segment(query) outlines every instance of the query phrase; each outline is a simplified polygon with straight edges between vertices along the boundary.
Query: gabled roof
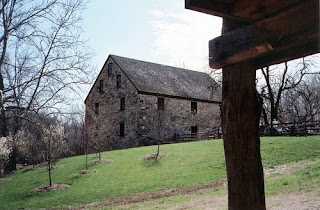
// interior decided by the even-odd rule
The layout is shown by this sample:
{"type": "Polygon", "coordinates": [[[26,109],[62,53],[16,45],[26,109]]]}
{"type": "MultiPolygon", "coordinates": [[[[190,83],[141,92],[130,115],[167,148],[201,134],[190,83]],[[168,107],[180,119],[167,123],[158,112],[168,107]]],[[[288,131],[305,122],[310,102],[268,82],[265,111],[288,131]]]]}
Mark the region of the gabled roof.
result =
{"type": "Polygon", "coordinates": [[[139,92],[151,93],[155,94],[181,97],[186,98],[214,101],[220,101],[219,93],[212,93],[212,87],[217,84],[209,75],[205,73],[168,66],[139,60],[122,57],[114,55],[110,55],[116,63],[132,82],[139,92]]]}
{"type": "MultiPolygon", "coordinates": [[[[206,73],[183,69],[139,60],[114,55],[110,55],[108,59],[112,58],[113,60],[120,68],[137,89],[139,93],[151,94],[163,96],[168,96],[215,102],[221,102],[221,87],[214,91],[213,91],[218,84],[206,73]]],[[[91,89],[89,93],[90,95],[91,89]]]]}

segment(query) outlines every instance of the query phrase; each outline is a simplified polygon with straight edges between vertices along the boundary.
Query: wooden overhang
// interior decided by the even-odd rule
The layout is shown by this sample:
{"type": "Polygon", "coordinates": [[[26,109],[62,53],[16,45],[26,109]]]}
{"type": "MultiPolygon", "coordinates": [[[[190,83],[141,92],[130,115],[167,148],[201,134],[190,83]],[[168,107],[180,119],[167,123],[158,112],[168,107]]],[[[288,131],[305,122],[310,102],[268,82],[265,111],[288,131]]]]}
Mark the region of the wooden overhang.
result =
{"type": "Polygon", "coordinates": [[[214,39],[209,42],[209,64],[211,68],[219,69],[227,65],[234,64],[244,61],[252,60],[257,69],[262,67],[280,63],[320,52],[319,37],[319,0],[185,0],[186,8],[197,11],[243,22],[243,27],[237,29],[224,34],[214,39]]]}

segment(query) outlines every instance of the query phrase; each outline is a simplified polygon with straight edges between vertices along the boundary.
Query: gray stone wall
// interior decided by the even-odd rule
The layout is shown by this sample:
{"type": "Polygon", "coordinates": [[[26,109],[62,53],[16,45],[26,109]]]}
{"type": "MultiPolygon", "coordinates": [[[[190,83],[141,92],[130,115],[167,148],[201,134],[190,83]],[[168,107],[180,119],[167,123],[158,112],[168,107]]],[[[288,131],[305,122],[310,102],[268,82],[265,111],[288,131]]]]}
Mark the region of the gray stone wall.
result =
{"type": "Polygon", "coordinates": [[[197,126],[199,132],[211,132],[215,127],[220,126],[220,109],[218,104],[197,101],[197,113],[191,111],[191,100],[164,97],[164,111],[158,110],[158,96],[139,94],[139,102],[138,125],[138,135],[142,143],[148,144],[148,141],[158,141],[159,137],[166,142],[171,141],[175,141],[175,134],[191,133],[191,126],[197,126]]]}
{"type": "Polygon", "coordinates": [[[135,87],[111,58],[109,58],[93,86],[86,100],[86,113],[85,120],[86,132],[89,139],[89,144],[92,151],[100,151],[126,148],[154,144],[160,139],[165,142],[171,141],[175,141],[176,134],[187,133],[191,133],[191,126],[197,126],[199,132],[210,132],[216,127],[220,125],[219,105],[217,104],[197,101],[197,114],[191,111],[191,100],[164,97],[164,111],[158,111],[158,97],[154,95],[139,94],[135,87]],[[120,99],[125,97],[125,110],[120,110],[120,99]],[[124,136],[120,137],[120,123],[124,123],[124,136]],[[113,62],[112,71],[112,75],[108,75],[108,64],[113,62]],[[117,75],[121,75],[121,87],[117,88],[117,75]],[[99,91],[100,80],[103,80],[103,90],[99,91]],[[96,113],[96,104],[99,104],[98,113],[96,113]]]}
{"type": "Polygon", "coordinates": [[[91,148],[95,147],[99,147],[103,150],[108,150],[132,147],[138,146],[137,137],[137,100],[138,100],[137,91],[133,85],[114,62],[110,59],[109,59],[97,79],[91,91],[88,96],[86,103],[86,129],[87,135],[91,144],[91,148]],[[125,110],[120,110],[120,100],[123,96],[125,99],[125,110]],[[108,63],[113,62],[112,75],[108,76],[108,63]],[[120,137],[120,123],[124,122],[124,137],[120,137]],[[121,75],[121,87],[117,89],[117,75],[121,75]],[[95,113],[95,103],[99,103],[99,114],[95,113]],[[99,92],[100,80],[103,80],[103,91],[99,92]]]}

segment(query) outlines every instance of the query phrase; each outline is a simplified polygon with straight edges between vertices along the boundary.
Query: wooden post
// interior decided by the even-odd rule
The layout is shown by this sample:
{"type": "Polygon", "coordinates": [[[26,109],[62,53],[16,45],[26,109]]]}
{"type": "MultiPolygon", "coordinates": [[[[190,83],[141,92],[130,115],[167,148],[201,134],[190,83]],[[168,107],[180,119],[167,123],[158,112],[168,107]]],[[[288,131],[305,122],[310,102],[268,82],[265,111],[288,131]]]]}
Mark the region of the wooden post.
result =
{"type": "MultiPolygon", "coordinates": [[[[228,205],[229,209],[266,209],[265,204],[264,181],[260,150],[259,127],[259,122],[261,107],[256,94],[255,84],[256,70],[254,64],[249,62],[245,62],[237,64],[230,65],[223,68],[222,101],[222,124],[228,183],[228,205]]],[[[236,27],[238,24],[224,19],[223,32],[229,31],[228,29],[236,27]]]]}
{"type": "Polygon", "coordinates": [[[288,61],[320,52],[319,43],[319,0],[296,1],[265,1],[261,5],[261,1],[249,0],[238,1],[204,0],[185,0],[186,8],[205,13],[223,17],[223,35],[214,39],[209,42],[209,64],[211,68],[223,68],[222,126],[227,169],[229,198],[229,209],[265,209],[264,181],[260,150],[259,129],[260,105],[256,96],[255,83],[255,71],[259,68],[288,61]]]}

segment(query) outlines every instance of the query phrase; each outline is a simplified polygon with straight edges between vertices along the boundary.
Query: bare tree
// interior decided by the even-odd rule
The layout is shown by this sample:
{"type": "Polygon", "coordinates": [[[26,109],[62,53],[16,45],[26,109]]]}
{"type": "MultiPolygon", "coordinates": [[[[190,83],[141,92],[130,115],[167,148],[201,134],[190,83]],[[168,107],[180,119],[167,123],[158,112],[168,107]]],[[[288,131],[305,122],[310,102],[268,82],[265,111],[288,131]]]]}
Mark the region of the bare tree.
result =
{"type": "MultiPolygon", "coordinates": [[[[19,130],[13,137],[16,143],[16,145],[18,152],[19,159],[20,163],[21,161],[25,164],[31,164],[34,166],[33,167],[37,164],[41,162],[41,154],[39,148],[41,148],[42,144],[42,138],[43,132],[41,127],[37,121],[37,119],[33,119],[35,120],[33,122],[25,121],[23,123],[19,130]]],[[[33,114],[33,118],[37,118],[39,117],[34,115],[33,114]]]]}
{"type": "Polygon", "coordinates": [[[92,151],[97,153],[100,162],[102,158],[101,156],[101,152],[105,150],[107,147],[111,149],[112,146],[108,141],[106,133],[106,129],[107,129],[104,125],[101,120],[101,114],[98,107],[87,107],[86,110],[85,120],[86,122],[86,141],[89,152],[92,151]]]}
{"type": "Polygon", "coordinates": [[[285,93],[294,89],[302,82],[306,75],[311,74],[311,70],[314,65],[312,58],[302,58],[300,62],[296,65],[294,69],[290,71],[288,63],[286,61],[283,65],[283,69],[280,70],[279,66],[273,67],[266,67],[261,69],[262,75],[264,82],[260,89],[259,93],[264,100],[264,108],[263,112],[265,124],[273,126],[272,125],[273,120],[279,120],[279,112],[283,95],[285,93]]]}
{"type": "Polygon", "coordinates": [[[88,138],[86,135],[85,128],[84,113],[83,109],[80,108],[72,115],[68,118],[68,122],[65,125],[66,138],[70,153],[69,155],[85,155],[85,167],[87,171],[88,169],[88,160],[89,144],[88,138]]]}
{"type": "Polygon", "coordinates": [[[64,124],[66,135],[66,140],[69,148],[70,154],[68,154],[68,156],[77,155],[81,155],[85,154],[86,148],[86,142],[84,128],[84,110],[80,108],[77,109],[72,111],[73,114],[69,115],[66,122],[64,124]]]}
{"type": "Polygon", "coordinates": [[[32,7],[28,8],[36,1],[29,1],[23,0],[19,1],[13,0],[1,0],[1,5],[0,16],[1,14],[0,25],[1,28],[0,33],[0,43],[1,47],[0,62],[0,108],[1,112],[0,119],[1,124],[0,125],[1,136],[5,136],[8,135],[8,132],[5,114],[5,110],[4,106],[7,102],[8,98],[4,95],[7,84],[5,82],[6,78],[3,77],[5,63],[8,63],[8,54],[10,54],[10,50],[15,42],[15,41],[20,40],[27,37],[32,34],[32,32],[28,33],[29,29],[36,25],[33,24],[34,20],[44,15],[52,6],[55,2],[54,1],[48,2],[43,2],[36,4],[32,7]]]}
{"type": "Polygon", "coordinates": [[[61,113],[62,104],[71,103],[70,98],[76,97],[81,85],[89,83],[88,61],[91,57],[91,53],[87,51],[86,41],[81,39],[81,13],[85,8],[86,0],[1,0],[0,43],[1,47],[0,58],[0,108],[1,112],[0,119],[0,135],[5,136],[8,134],[8,120],[15,118],[15,126],[19,125],[19,122],[27,117],[26,113],[46,111],[46,113],[61,113]]]}
{"type": "Polygon", "coordinates": [[[8,136],[6,137],[0,137],[0,178],[3,175],[4,171],[5,168],[9,159],[9,156],[11,152],[11,148],[9,144],[8,145],[9,138],[12,138],[8,136]]]}
{"type": "MultiPolygon", "coordinates": [[[[222,69],[213,69],[211,68],[207,65],[206,64],[203,68],[203,71],[209,75],[213,80],[208,88],[210,92],[212,98],[217,97],[214,99],[218,99],[221,100],[222,96],[221,92],[222,82],[222,69]]],[[[209,59],[208,57],[207,60],[209,59]]]]}
{"type": "Polygon", "coordinates": [[[296,91],[299,96],[301,102],[302,109],[307,119],[313,123],[316,117],[316,116],[320,115],[320,91],[319,93],[320,88],[320,84],[319,80],[315,77],[314,78],[310,78],[310,79],[305,81],[300,84],[296,91]]]}
{"type": "Polygon", "coordinates": [[[52,177],[51,172],[57,162],[62,155],[65,151],[66,146],[65,141],[65,135],[63,126],[59,125],[52,124],[48,127],[43,128],[43,151],[42,149],[43,154],[44,162],[48,171],[49,182],[49,186],[52,186],[52,177]]]}
{"type": "MultiPolygon", "coordinates": [[[[87,49],[85,40],[81,39],[81,13],[85,8],[86,0],[1,0],[0,21],[0,132],[0,136],[7,136],[11,132],[15,135],[20,128],[24,120],[32,120],[30,113],[46,113],[47,115],[59,113],[65,113],[65,105],[71,102],[74,98],[78,96],[82,84],[88,84],[91,77],[88,70],[88,62],[91,57],[91,53],[87,49]]],[[[12,168],[15,169],[16,148],[13,148],[11,156],[12,168]]]]}
{"type": "Polygon", "coordinates": [[[320,114],[320,86],[319,75],[310,75],[295,88],[295,90],[285,94],[283,98],[282,107],[286,107],[282,109],[283,117],[288,121],[294,121],[297,116],[304,116],[305,120],[307,120],[312,123],[315,121],[320,114]]]}

